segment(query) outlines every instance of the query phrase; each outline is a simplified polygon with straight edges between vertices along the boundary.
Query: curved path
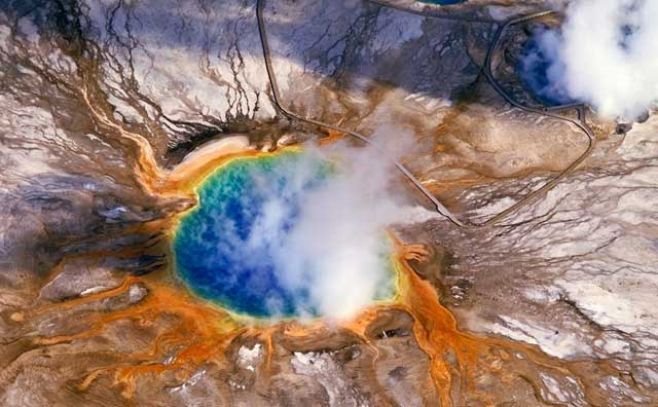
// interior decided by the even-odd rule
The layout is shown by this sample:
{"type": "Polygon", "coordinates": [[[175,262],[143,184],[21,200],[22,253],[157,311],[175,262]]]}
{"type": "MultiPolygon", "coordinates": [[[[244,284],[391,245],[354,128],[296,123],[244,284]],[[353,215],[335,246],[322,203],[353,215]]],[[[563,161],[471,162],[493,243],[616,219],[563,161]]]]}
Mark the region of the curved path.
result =
{"type": "MultiPolygon", "coordinates": [[[[588,137],[588,145],[585,151],[565,169],[540,188],[528,194],[511,206],[481,223],[465,222],[459,219],[450,211],[403,165],[398,161],[393,162],[400,172],[411,181],[418,190],[429,199],[436,208],[437,212],[459,227],[483,227],[495,224],[523,206],[527,205],[534,199],[547,192],[554,187],[569,174],[575,170],[592,152],[594,145],[594,134],[586,122],[585,115],[586,107],[581,104],[539,108],[527,106],[517,101],[505,91],[495,78],[491,70],[492,57],[498,48],[503,34],[509,26],[554,13],[554,11],[544,11],[510,19],[498,28],[491,44],[488,49],[482,69],[487,80],[494,89],[511,105],[522,110],[567,122],[579,128],[588,137]],[[551,112],[573,108],[577,109],[579,116],[579,120],[556,114],[551,112]]],[[[266,0],[257,0],[256,11],[259,32],[265,65],[272,92],[272,96],[275,107],[286,117],[343,133],[353,137],[365,143],[381,148],[361,133],[300,115],[287,108],[282,104],[282,100],[271,59],[271,52],[266,31],[263,13],[266,0]]],[[[389,7],[397,10],[431,18],[496,23],[496,21],[478,20],[471,20],[454,16],[431,14],[396,6],[377,0],[364,0],[382,7],[389,7]]]]}
{"type": "Polygon", "coordinates": [[[511,19],[501,25],[497,31],[486,55],[483,70],[486,77],[491,86],[511,105],[521,110],[564,121],[575,126],[584,133],[587,138],[587,147],[576,159],[563,170],[540,188],[526,195],[516,203],[477,226],[484,226],[496,223],[521,207],[528,204],[532,200],[547,192],[559,184],[565,177],[576,169],[592,152],[594,147],[595,135],[586,122],[586,113],[587,107],[583,104],[573,104],[558,106],[539,108],[527,106],[514,99],[496,80],[491,69],[493,55],[498,48],[503,34],[510,26],[552,14],[555,11],[545,11],[511,19]],[[566,110],[575,108],[578,112],[579,120],[553,113],[553,111],[566,110]]]}

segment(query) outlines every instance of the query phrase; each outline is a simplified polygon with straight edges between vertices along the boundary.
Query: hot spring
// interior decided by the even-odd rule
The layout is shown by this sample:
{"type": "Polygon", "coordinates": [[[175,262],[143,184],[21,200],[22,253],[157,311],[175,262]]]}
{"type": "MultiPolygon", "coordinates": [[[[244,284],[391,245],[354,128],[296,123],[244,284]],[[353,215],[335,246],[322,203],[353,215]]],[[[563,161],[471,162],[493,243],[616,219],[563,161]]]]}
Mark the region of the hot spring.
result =
{"type": "MultiPolygon", "coordinates": [[[[176,272],[186,285],[197,295],[234,312],[260,318],[275,317],[319,316],[326,313],[322,304],[342,301],[336,290],[327,290],[323,287],[333,283],[331,274],[343,265],[342,256],[315,249],[326,241],[336,240],[330,217],[337,215],[328,209],[323,222],[329,226],[312,234],[303,232],[303,224],[310,222],[314,216],[304,207],[314,201],[310,198],[328,186],[336,176],[337,170],[330,162],[315,155],[297,151],[288,151],[274,154],[233,159],[216,170],[197,187],[198,205],[182,217],[173,239],[176,272]]],[[[382,243],[377,257],[382,271],[371,300],[389,299],[393,292],[393,274],[387,237],[383,235],[375,237],[382,243]]]]}
{"type": "Polygon", "coordinates": [[[570,97],[568,91],[563,85],[560,79],[563,75],[563,67],[556,63],[559,59],[557,53],[557,49],[553,46],[555,33],[550,31],[539,31],[534,33],[532,37],[524,44],[516,70],[524,85],[538,101],[547,106],[556,106],[580,102],[570,97]]]}

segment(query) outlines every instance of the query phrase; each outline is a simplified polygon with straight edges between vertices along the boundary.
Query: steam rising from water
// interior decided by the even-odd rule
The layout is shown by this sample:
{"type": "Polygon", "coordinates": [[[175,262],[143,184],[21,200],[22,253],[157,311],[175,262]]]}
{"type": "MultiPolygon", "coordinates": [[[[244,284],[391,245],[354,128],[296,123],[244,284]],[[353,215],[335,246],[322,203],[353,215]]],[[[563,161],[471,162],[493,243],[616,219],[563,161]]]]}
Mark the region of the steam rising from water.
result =
{"type": "MultiPolygon", "coordinates": [[[[391,178],[398,174],[391,162],[407,147],[402,141],[411,139],[398,133],[389,135],[399,143],[381,150],[373,147],[350,149],[341,144],[328,153],[339,158],[338,171],[325,185],[311,191],[302,198],[300,217],[278,251],[276,261],[284,282],[295,290],[304,285],[308,286],[311,301],[321,315],[340,319],[349,317],[378,297],[391,281],[391,272],[384,244],[385,226],[402,220],[402,209],[389,190],[391,178]]],[[[328,154],[316,150],[315,154],[328,154]]]]}
{"type": "Polygon", "coordinates": [[[658,101],[658,23],[658,2],[653,0],[581,0],[572,2],[567,11],[567,18],[560,32],[544,31],[536,34],[537,50],[526,56],[523,65],[525,75],[531,76],[536,62],[548,58],[547,82],[529,79],[541,96],[560,101],[568,98],[586,101],[592,104],[601,115],[611,117],[621,116],[630,119],[637,118],[658,101]]]}
{"type": "Polygon", "coordinates": [[[425,214],[419,207],[415,210],[395,199],[391,181],[399,177],[393,163],[410,145],[411,137],[398,130],[388,129],[375,136],[378,142],[391,141],[380,148],[370,146],[355,148],[342,144],[321,148],[308,146],[293,158],[283,156],[262,166],[245,166],[243,172],[217,173],[222,183],[209,189],[202,188],[200,212],[183,222],[175,244],[178,262],[184,271],[182,276],[204,296],[227,302],[239,311],[260,315],[319,315],[334,319],[347,319],[377,299],[392,294],[392,273],[385,227],[393,223],[401,223],[425,214]],[[321,162],[332,162],[331,174],[317,179],[321,162]]]}

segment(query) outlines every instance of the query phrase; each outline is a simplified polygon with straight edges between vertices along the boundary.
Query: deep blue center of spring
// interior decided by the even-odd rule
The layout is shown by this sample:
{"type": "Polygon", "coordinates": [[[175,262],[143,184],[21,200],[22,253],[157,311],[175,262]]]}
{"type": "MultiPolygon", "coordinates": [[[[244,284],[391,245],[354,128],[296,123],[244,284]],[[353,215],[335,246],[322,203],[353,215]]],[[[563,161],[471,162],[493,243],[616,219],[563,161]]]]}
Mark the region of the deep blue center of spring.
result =
{"type": "Polygon", "coordinates": [[[302,154],[287,152],[265,157],[236,159],[227,164],[204,181],[197,191],[199,198],[198,206],[182,218],[174,239],[173,245],[177,274],[198,295],[237,312],[259,317],[296,315],[302,307],[304,312],[314,314],[314,309],[308,309],[308,289],[288,289],[277,275],[276,242],[260,239],[252,233],[267,216],[268,204],[275,200],[278,208],[284,208],[285,213],[272,228],[277,236],[285,237],[297,220],[300,210],[300,198],[302,194],[321,185],[327,179],[328,165],[320,163],[311,168],[312,176],[295,176],[302,154]]]}

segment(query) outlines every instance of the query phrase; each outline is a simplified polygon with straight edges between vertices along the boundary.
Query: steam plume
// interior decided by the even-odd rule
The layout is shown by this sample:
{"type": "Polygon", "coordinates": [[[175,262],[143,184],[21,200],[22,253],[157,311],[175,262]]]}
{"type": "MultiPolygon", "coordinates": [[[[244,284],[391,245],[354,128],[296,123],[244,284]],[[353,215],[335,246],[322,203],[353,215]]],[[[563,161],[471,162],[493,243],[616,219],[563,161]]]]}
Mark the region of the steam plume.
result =
{"type": "Polygon", "coordinates": [[[531,81],[540,95],[562,102],[567,97],[588,102],[603,116],[633,119],[641,115],[654,105],[658,99],[658,26],[658,2],[651,0],[580,0],[571,3],[567,11],[567,18],[560,32],[546,31],[537,34],[538,50],[529,54],[522,63],[526,75],[532,75],[531,68],[539,59],[548,59],[547,82],[531,81]]]}
{"type": "Polygon", "coordinates": [[[410,140],[400,130],[385,137],[378,137],[380,142],[384,139],[395,140],[392,144],[381,149],[370,146],[362,148],[350,148],[343,144],[328,149],[308,148],[304,153],[310,160],[331,159],[337,163],[336,170],[320,187],[300,193],[299,189],[313,173],[304,174],[304,168],[311,169],[313,165],[297,165],[293,176],[295,181],[289,183],[291,190],[267,200],[266,207],[251,234],[250,242],[257,247],[267,247],[272,256],[279,281],[292,291],[307,293],[306,311],[311,310],[331,319],[344,319],[352,316],[379,296],[391,281],[391,271],[386,254],[385,226],[404,221],[405,213],[403,204],[393,198],[390,190],[392,178],[399,176],[391,163],[409,146],[400,140],[410,140]],[[301,195],[296,223],[289,229],[283,227],[290,207],[280,196],[301,195]]]}

